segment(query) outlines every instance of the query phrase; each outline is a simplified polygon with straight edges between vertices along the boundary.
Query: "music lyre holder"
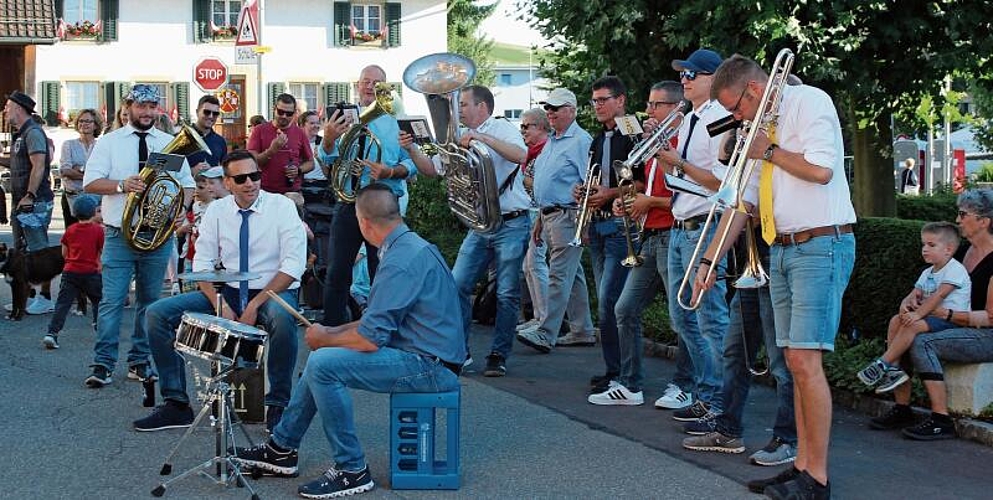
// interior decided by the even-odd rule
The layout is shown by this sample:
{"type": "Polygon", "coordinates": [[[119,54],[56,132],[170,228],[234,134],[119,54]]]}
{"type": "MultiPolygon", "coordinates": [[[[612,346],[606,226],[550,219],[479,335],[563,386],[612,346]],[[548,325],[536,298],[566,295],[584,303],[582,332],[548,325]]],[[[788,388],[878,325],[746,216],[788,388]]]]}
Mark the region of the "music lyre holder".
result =
{"type": "MultiPolygon", "coordinates": [[[[208,415],[215,417],[215,455],[208,460],[183,472],[179,475],[161,483],[151,491],[153,496],[160,497],[164,495],[169,485],[198,472],[218,484],[229,486],[234,483],[248,489],[253,500],[258,500],[259,496],[246,480],[241,468],[232,459],[235,440],[233,427],[237,424],[248,442],[252,440],[240,422],[231,420],[234,412],[231,402],[232,390],[226,379],[236,370],[244,366],[238,359],[225,366],[220,359],[211,359],[211,377],[207,380],[205,388],[208,396],[197,416],[166,458],[160,471],[160,475],[170,475],[172,471],[171,461],[182,445],[205,420],[208,415]],[[216,466],[217,479],[206,471],[212,466],[216,466]],[[229,450],[228,444],[229,440],[232,446],[229,450]]],[[[178,278],[200,282],[210,282],[215,290],[215,313],[217,317],[223,317],[223,298],[222,290],[226,283],[255,279],[260,276],[256,273],[215,271],[211,272],[191,273],[180,274],[178,278]]]]}

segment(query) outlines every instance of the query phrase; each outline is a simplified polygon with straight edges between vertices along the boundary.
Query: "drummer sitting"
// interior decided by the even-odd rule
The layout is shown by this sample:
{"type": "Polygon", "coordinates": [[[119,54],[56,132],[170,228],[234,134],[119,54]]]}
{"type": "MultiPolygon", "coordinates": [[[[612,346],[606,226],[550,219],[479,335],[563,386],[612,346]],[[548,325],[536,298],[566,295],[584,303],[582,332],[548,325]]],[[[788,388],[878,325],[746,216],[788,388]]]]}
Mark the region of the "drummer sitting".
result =
{"type": "Polygon", "coordinates": [[[297,319],[261,292],[272,290],[295,308],[299,282],[306,263],[306,240],[305,231],[292,200],[260,190],[260,172],[254,156],[249,151],[239,150],[231,153],[224,162],[224,184],[232,195],[211,203],[203,214],[195,247],[193,270],[195,274],[208,274],[197,279],[199,290],[159,300],[148,307],[145,318],[152,353],[160,378],[160,392],[165,402],[150,415],[133,423],[137,431],[151,431],[188,427],[193,422],[193,412],[189,404],[183,358],[174,349],[176,331],[185,312],[213,313],[218,297],[211,281],[228,281],[221,273],[212,273],[219,263],[227,272],[250,272],[254,277],[248,281],[228,283],[222,287],[222,316],[250,326],[257,325],[268,333],[267,349],[268,353],[267,370],[270,389],[265,398],[267,426],[271,429],[278,421],[289,401],[299,342],[297,319]]]}

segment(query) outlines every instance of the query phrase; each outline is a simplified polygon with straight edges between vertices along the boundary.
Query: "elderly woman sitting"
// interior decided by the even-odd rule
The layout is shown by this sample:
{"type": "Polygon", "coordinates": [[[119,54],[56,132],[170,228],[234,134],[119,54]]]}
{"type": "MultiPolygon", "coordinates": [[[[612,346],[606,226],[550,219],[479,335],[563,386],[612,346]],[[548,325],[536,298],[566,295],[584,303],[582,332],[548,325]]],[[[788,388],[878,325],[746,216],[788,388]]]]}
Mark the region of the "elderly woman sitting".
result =
{"type": "MultiPolygon", "coordinates": [[[[962,236],[970,242],[968,249],[956,256],[968,271],[972,282],[971,311],[950,311],[943,307],[935,308],[930,315],[940,318],[948,318],[960,328],[918,335],[909,352],[909,365],[923,382],[931,402],[931,417],[916,426],[910,406],[911,386],[908,382],[894,390],[896,404],[887,414],[871,420],[870,427],[877,429],[903,428],[904,437],[920,440],[948,439],[955,436],[954,424],[948,414],[946,386],[943,377],[942,362],[963,363],[993,362],[993,294],[990,289],[993,272],[993,190],[969,190],[959,196],[957,221],[962,236]]],[[[903,364],[908,365],[906,356],[903,364]]]]}

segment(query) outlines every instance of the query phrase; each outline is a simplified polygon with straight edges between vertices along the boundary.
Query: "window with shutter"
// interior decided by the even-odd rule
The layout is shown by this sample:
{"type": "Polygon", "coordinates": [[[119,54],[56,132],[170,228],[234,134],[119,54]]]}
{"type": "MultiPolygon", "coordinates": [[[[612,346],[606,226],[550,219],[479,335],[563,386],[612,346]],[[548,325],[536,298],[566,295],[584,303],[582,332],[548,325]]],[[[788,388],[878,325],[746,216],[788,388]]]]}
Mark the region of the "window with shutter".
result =
{"type": "Polygon", "coordinates": [[[285,84],[282,82],[271,82],[267,84],[267,104],[268,108],[262,112],[260,112],[263,116],[271,114],[272,110],[275,106],[275,100],[277,96],[285,92],[285,84]]]}
{"type": "Polygon", "coordinates": [[[178,120],[177,125],[184,123],[188,124],[191,123],[190,114],[190,86],[188,82],[175,82],[170,84],[172,94],[175,100],[175,107],[177,112],[178,120]]]}
{"type": "Polygon", "coordinates": [[[400,46],[401,40],[401,32],[400,28],[402,11],[400,2],[389,2],[385,4],[385,12],[387,47],[394,47],[400,46]]]}
{"type": "Polygon", "coordinates": [[[351,23],[351,2],[342,2],[336,1],[334,4],[333,20],[334,24],[334,36],[335,46],[348,46],[352,44],[351,23]]]}
{"type": "Polygon", "coordinates": [[[351,98],[350,94],[351,84],[347,82],[333,82],[324,84],[323,89],[325,107],[340,102],[351,102],[351,98]]]}
{"type": "Polygon", "coordinates": [[[61,86],[59,81],[44,81],[40,83],[41,88],[40,97],[40,104],[39,108],[41,116],[45,119],[46,123],[54,125],[60,122],[59,114],[60,110],[60,97],[61,86]]]}
{"type": "Polygon", "coordinates": [[[102,26],[101,37],[102,41],[117,41],[118,35],[119,0],[100,0],[100,10],[102,26]]]}
{"type": "Polygon", "coordinates": [[[210,0],[192,0],[193,18],[193,22],[192,26],[194,43],[205,43],[211,41],[210,17],[211,5],[210,0]]]}
{"type": "Polygon", "coordinates": [[[116,118],[116,114],[123,104],[123,99],[128,91],[128,84],[125,82],[104,82],[103,87],[103,101],[106,112],[105,118],[109,128],[115,128],[114,123],[116,118]]]}

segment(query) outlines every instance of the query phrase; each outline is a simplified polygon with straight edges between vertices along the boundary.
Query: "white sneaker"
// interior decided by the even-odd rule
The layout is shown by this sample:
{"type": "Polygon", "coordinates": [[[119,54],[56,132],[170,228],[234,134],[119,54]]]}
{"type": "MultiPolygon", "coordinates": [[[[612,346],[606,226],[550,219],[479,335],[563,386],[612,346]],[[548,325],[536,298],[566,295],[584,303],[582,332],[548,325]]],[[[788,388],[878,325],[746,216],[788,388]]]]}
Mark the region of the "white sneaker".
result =
{"type": "Polygon", "coordinates": [[[692,394],[684,392],[682,389],[675,385],[670,383],[660,398],[655,401],[655,407],[659,409],[681,409],[689,406],[693,404],[692,394]]]}
{"type": "Polygon", "coordinates": [[[607,389],[603,392],[588,396],[588,402],[595,405],[611,405],[634,406],[644,404],[643,392],[641,391],[634,393],[621,384],[615,381],[611,381],[607,389]]]}
{"type": "MultiPolygon", "coordinates": [[[[37,296],[35,297],[29,297],[27,300],[26,304],[26,308],[29,308],[34,303],[37,296]]],[[[13,307],[13,303],[11,303],[3,305],[4,309],[8,312],[12,311],[13,307]]]]}
{"type": "Polygon", "coordinates": [[[515,331],[519,332],[528,329],[532,328],[536,328],[541,324],[537,319],[531,319],[526,322],[516,325],[515,331]]]}
{"type": "Polygon", "coordinates": [[[54,304],[51,300],[47,299],[42,296],[36,296],[36,300],[27,306],[25,310],[26,313],[32,315],[39,315],[54,312],[54,304]]]}

